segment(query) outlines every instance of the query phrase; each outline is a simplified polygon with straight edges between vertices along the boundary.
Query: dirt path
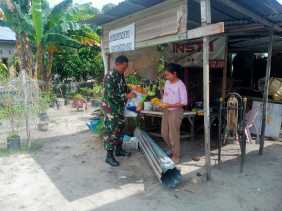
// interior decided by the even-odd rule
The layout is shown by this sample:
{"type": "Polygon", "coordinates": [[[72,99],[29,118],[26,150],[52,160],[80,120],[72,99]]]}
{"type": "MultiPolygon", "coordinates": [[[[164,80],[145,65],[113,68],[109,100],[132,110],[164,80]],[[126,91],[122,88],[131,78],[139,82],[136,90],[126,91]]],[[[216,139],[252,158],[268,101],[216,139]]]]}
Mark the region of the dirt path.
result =
{"type": "Polygon", "coordinates": [[[239,162],[235,155],[239,153],[239,146],[230,144],[223,152],[225,161],[221,170],[214,166],[212,172],[212,181],[207,183],[202,176],[195,176],[204,173],[203,167],[204,157],[198,162],[191,161],[191,155],[202,154],[199,150],[200,142],[191,144],[187,142],[183,143],[184,162],[179,166],[183,175],[183,181],[180,187],[174,190],[168,190],[160,185],[141,153],[135,153],[129,159],[121,159],[121,168],[110,168],[104,162],[104,153],[100,139],[92,135],[85,126],[85,121],[89,116],[84,113],[72,112],[68,109],[60,112],[55,111],[51,113],[52,124],[50,130],[46,133],[39,132],[33,133],[41,147],[37,152],[13,155],[8,157],[0,157],[0,211],[50,211],[54,210],[63,211],[122,210],[163,210],[186,210],[249,211],[282,211],[282,142],[267,142],[264,156],[257,156],[257,145],[248,145],[249,154],[248,154],[244,174],[239,174],[239,162]]]}

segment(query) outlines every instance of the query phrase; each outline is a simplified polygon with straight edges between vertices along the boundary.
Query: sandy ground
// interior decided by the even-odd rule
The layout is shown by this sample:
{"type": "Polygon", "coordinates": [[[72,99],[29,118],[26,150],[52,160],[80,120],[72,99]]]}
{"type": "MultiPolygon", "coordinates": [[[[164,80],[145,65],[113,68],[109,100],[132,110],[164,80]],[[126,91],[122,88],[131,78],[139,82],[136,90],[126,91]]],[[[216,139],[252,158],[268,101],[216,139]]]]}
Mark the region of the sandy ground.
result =
{"type": "MultiPolygon", "coordinates": [[[[75,112],[68,109],[50,112],[51,124],[48,132],[39,132],[35,130],[33,134],[34,139],[40,148],[32,153],[22,153],[4,157],[0,157],[0,211],[51,211],[55,210],[62,211],[123,210],[163,210],[187,210],[246,211],[282,211],[282,142],[275,142],[267,141],[264,156],[259,156],[257,152],[258,148],[254,143],[247,146],[248,152],[244,173],[239,173],[238,145],[230,145],[224,148],[223,153],[224,162],[221,170],[215,165],[212,170],[212,180],[206,183],[203,165],[204,161],[202,140],[198,140],[194,143],[187,141],[182,143],[183,162],[178,166],[181,170],[183,175],[183,181],[177,189],[171,190],[161,186],[141,153],[135,152],[130,158],[120,159],[121,164],[120,168],[112,168],[104,163],[105,152],[102,147],[101,140],[90,133],[84,124],[89,115],[83,112],[75,112]],[[200,155],[202,159],[198,162],[191,161],[191,156],[200,155]]],[[[211,163],[215,164],[216,157],[214,155],[211,163]]]]}

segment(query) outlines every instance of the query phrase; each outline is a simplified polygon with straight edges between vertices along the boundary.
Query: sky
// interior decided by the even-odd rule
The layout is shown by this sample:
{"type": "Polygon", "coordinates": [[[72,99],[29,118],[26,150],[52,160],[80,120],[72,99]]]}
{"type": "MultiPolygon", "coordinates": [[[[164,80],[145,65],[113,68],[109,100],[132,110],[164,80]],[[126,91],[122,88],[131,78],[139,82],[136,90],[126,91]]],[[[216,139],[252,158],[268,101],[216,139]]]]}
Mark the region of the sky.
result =
{"type": "MultiPolygon", "coordinates": [[[[106,4],[110,3],[117,4],[123,1],[124,0],[73,0],[75,4],[76,3],[85,3],[92,2],[93,6],[101,10],[102,7],[106,4]]],[[[63,0],[49,0],[50,5],[53,6],[57,4],[63,0]]]]}

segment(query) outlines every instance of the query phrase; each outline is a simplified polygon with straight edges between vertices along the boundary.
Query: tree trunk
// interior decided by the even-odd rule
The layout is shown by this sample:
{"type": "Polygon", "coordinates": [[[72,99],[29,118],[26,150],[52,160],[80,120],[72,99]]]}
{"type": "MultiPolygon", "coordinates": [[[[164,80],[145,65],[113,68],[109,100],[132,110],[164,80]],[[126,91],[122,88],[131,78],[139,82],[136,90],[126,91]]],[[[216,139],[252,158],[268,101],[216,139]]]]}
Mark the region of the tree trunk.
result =
{"type": "MultiPolygon", "coordinates": [[[[20,68],[21,70],[25,70],[28,74],[30,77],[32,74],[32,52],[30,46],[30,42],[27,33],[16,34],[17,41],[16,46],[16,55],[19,57],[20,61],[20,68]]],[[[8,8],[11,12],[14,12],[15,10],[15,6],[12,0],[5,0],[6,4],[7,4],[8,8]]]]}
{"type": "Polygon", "coordinates": [[[21,45],[22,55],[21,57],[22,67],[29,76],[32,76],[32,53],[30,48],[30,44],[28,36],[26,33],[23,33],[21,39],[21,45]]]}
{"type": "Polygon", "coordinates": [[[17,57],[20,59],[20,65],[19,63],[20,70],[25,70],[25,71],[30,77],[32,74],[32,54],[30,46],[30,43],[27,34],[23,33],[24,34],[17,35],[16,52],[17,57]]]}
{"type": "Polygon", "coordinates": [[[41,44],[37,46],[36,54],[35,69],[35,73],[34,78],[38,79],[39,80],[44,80],[44,69],[43,71],[44,67],[43,63],[44,55],[44,50],[42,45],[41,44]]]}
{"type": "Polygon", "coordinates": [[[48,84],[48,88],[50,85],[52,72],[53,60],[54,56],[54,52],[53,51],[49,51],[51,52],[48,52],[48,57],[47,72],[47,76],[46,80],[48,84]]]}

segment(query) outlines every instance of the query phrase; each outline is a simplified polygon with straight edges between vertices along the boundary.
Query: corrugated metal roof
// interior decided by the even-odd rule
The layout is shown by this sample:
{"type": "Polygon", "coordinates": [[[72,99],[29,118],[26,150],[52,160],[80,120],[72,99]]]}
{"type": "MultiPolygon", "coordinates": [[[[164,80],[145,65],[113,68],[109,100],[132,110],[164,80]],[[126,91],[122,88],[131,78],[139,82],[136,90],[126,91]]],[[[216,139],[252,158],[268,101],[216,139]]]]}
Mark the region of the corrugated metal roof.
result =
{"type": "MultiPolygon", "coordinates": [[[[248,13],[246,16],[242,11],[233,9],[230,5],[226,4],[229,0],[212,0],[211,3],[212,23],[225,22],[226,28],[226,32],[229,36],[229,50],[235,49],[254,50],[260,51],[267,48],[268,39],[267,39],[269,28],[251,18],[248,13]],[[242,30],[247,28],[251,30],[242,32],[242,30]],[[246,42],[249,40],[254,40],[251,42],[246,42]]],[[[282,5],[275,0],[232,0],[231,1],[244,8],[245,8],[253,13],[257,16],[263,18],[271,24],[275,24],[282,27],[282,5]]],[[[104,14],[99,15],[95,19],[91,21],[91,24],[102,25],[118,19],[127,16],[165,1],[166,0],[126,0],[115,7],[111,10],[104,14]]],[[[192,29],[201,25],[200,8],[199,0],[188,0],[188,29],[192,29]]],[[[280,49],[282,49],[281,42],[281,36],[277,36],[275,40],[280,49]]]]}
{"type": "Polygon", "coordinates": [[[16,35],[10,28],[6,27],[1,27],[0,25],[0,40],[3,41],[16,41],[16,35]]]}
{"type": "Polygon", "coordinates": [[[91,20],[91,24],[98,25],[102,25],[106,23],[110,22],[119,18],[124,17],[130,15],[134,13],[150,7],[165,1],[166,0],[127,0],[120,3],[115,7],[104,14],[98,15],[92,22],[91,20]]]}
{"type": "MultiPolygon", "coordinates": [[[[106,13],[98,16],[90,23],[97,25],[102,25],[112,21],[132,14],[155,5],[165,1],[166,0],[126,0],[115,7],[106,13]]],[[[250,10],[260,16],[265,18],[274,23],[282,22],[282,5],[275,0],[232,0],[242,6],[250,10]]],[[[223,21],[226,22],[230,21],[247,20],[252,21],[250,18],[231,8],[223,4],[218,0],[211,0],[212,12],[212,21],[215,22],[223,21]]],[[[188,26],[189,24],[189,20],[195,21],[200,23],[200,13],[199,0],[189,0],[188,3],[189,8],[193,8],[188,12],[188,26]]]]}
{"type": "MultiPolygon", "coordinates": [[[[260,15],[263,17],[267,17],[273,14],[277,14],[282,13],[282,7],[280,3],[279,3],[275,0],[237,0],[238,3],[246,8],[251,10],[260,15]]],[[[270,19],[271,21],[271,18],[270,19]]]]}
{"type": "MultiPolygon", "coordinates": [[[[275,17],[275,15],[280,15],[282,14],[282,7],[280,3],[279,3],[275,0],[235,0],[237,1],[232,0],[243,7],[268,20],[274,23],[276,22],[280,22],[282,21],[282,17],[280,16],[280,20],[278,19],[275,21],[271,16],[275,17]]],[[[237,16],[238,12],[235,15],[234,10],[228,11],[228,6],[225,5],[221,10],[225,12],[229,11],[228,12],[228,14],[232,14],[234,13],[235,18],[238,19],[245,19],[241,16],[237,16]]],[[[220,7],[221,4],[217,0],[213,1],[212,0],[214,8],[220,7]]]]}

